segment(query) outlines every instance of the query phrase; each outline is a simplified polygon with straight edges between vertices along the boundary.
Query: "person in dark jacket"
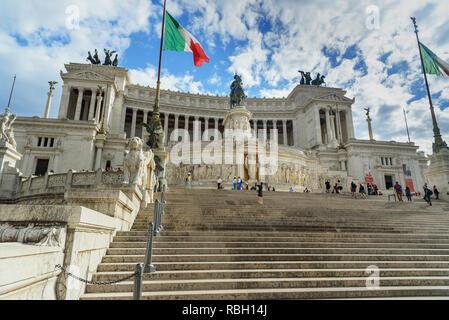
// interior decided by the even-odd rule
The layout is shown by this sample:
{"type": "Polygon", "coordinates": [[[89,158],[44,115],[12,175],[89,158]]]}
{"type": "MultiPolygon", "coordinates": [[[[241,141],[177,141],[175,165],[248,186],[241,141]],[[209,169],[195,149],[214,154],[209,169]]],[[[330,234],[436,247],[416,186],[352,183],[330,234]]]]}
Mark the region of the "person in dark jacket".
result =
{"type": "Polygon", "coordinates": [[[263,186],[262,182],[258,182],[260,183],[257,185],[258,198],[258,202],[259,204],[263,204],[263,186]]]}
{"type": "Polygon", "coordinates": [[[407,186],[406,185],[405,194],[406,192],[406,196],[408,200],[408,201],[412,201],[411,191],[409,187],[407,186]]]}
{"type": "Polygon", "coordinates": [[[433,192],[435,195],[435,199],[438,200],[439,200],[439,192],[435,185],[433,187],[433,192]]]}

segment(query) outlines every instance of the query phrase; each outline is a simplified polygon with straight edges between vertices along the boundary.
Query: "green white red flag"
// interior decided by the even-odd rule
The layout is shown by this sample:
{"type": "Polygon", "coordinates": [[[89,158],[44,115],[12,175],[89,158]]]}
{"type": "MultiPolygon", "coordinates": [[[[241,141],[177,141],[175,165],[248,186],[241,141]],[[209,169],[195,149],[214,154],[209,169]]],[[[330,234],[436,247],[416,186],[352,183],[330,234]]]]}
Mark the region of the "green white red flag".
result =
{"type": "Polygon", "coordinates": [[[203,62],[209,62],[210,60],[200,43],[186,30],[166,11],[165,35],[164,40],[164,50],[183,52],[192,52],[194,56],[194,65],[199,67],[202,66],[203,62]]]}
{"type": "Polygon", "coordinates": [[[437,56],[428,48],[420,42],[419,45],[423,59],[424,67],[426,74],[432,74],[445,77],[449,77],[449,64],[437,56]]]}

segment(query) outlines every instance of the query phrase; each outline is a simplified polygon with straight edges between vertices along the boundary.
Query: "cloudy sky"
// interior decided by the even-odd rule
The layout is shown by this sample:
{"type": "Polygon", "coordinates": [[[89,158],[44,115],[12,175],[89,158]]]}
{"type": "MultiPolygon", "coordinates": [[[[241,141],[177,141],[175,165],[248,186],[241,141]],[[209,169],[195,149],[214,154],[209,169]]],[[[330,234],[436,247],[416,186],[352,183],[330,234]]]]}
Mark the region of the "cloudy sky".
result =
{"type": "MultiPolygon", "coordinates": [[[[407,111],[411,137],[426,153],[431,153],[432,129],[428,102],[421,70],[416,40],[409,16],[416,16],[419,25],[421,41],[443,59],[449,62],[449,0],[369,0],[313,0],[168,0],[168,11],[201,42],[211,61],[200,68],[194,67],[192,53],[164,52],[162,88],[206,94],[227,95],[234,71],[242,75],[247,95],[251,97],[284,97],[299,83],[298,69],[327,75],[327,86],[347,89],[347,96],[356,99],[353,109],[356,138],[368,139],[367,127],[363,107],[371,107],[375,140],[407,141],[403,112],[404,107],[407,111]]],[[[119,51],[120,65],[130,69],[132,81],[144,85],[155,86],[161,26],[162,5],[160,0],[45,0],[2,0],[0,19],[0,102],[6,106],[13,75],[17,74],[17,82],[12,104],[12,112],[25,116],[43,115],[49,79],[60,81],[59,72],[65,63],[74,62],[84,63],[89,50],[109,48],[119,51]]],[[[444,139],[449,143],[449,117],[446,109],[449,105],[449,79],[429,76],[437,117],[444,139]]],[[[61,92],[59,83],[56,90],[51,116],[56,117],[61,92]]]]}

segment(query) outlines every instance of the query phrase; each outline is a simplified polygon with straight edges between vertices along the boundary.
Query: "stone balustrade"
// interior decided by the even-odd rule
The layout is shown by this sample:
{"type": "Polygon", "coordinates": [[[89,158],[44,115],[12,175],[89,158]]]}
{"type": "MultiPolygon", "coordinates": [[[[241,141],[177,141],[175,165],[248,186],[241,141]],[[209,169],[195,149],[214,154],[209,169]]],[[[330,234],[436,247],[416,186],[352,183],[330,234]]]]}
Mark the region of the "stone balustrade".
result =
{"type": "Polygon", "coordinates": [[[59,174],[46,174],[45,176],[35,177],[30,177],[19,182],[16,193],[16,199],[32,195],[43,194],[52,194],[63,193],[66,189],[75,188],[106,188],[111,187],[115,188],[123,186],[124,176],[123,172],[104,172],[100,169],[95,172],[75,172],[71,170],[67,173],[59,174]]]}

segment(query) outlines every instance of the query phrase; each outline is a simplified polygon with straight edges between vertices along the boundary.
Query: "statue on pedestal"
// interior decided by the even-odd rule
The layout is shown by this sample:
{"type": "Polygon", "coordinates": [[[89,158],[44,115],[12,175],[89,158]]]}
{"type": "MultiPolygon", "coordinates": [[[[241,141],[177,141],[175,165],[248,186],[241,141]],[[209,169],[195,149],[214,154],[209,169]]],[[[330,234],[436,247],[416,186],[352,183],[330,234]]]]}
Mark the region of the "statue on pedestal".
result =
{"type": "Polygon", "coordinates": [[[12,126],[15,121],[17,117],[17,115],[12,115],[10,112],[9,108],[6,108],[5,113],[1,115],[0,116],[0,141],[6,142],[12,145],[15,149],[17,145],[15,140],[12,126]]]}
{"type": "Polygon", "coordinates": [[[242,80],[240,76],[236,74],[234,77],[235,80],[232,82],[231,86],[231,90],[230,99],[231,109],[242,104],[247,97],[244,92],[242,80]]]}

